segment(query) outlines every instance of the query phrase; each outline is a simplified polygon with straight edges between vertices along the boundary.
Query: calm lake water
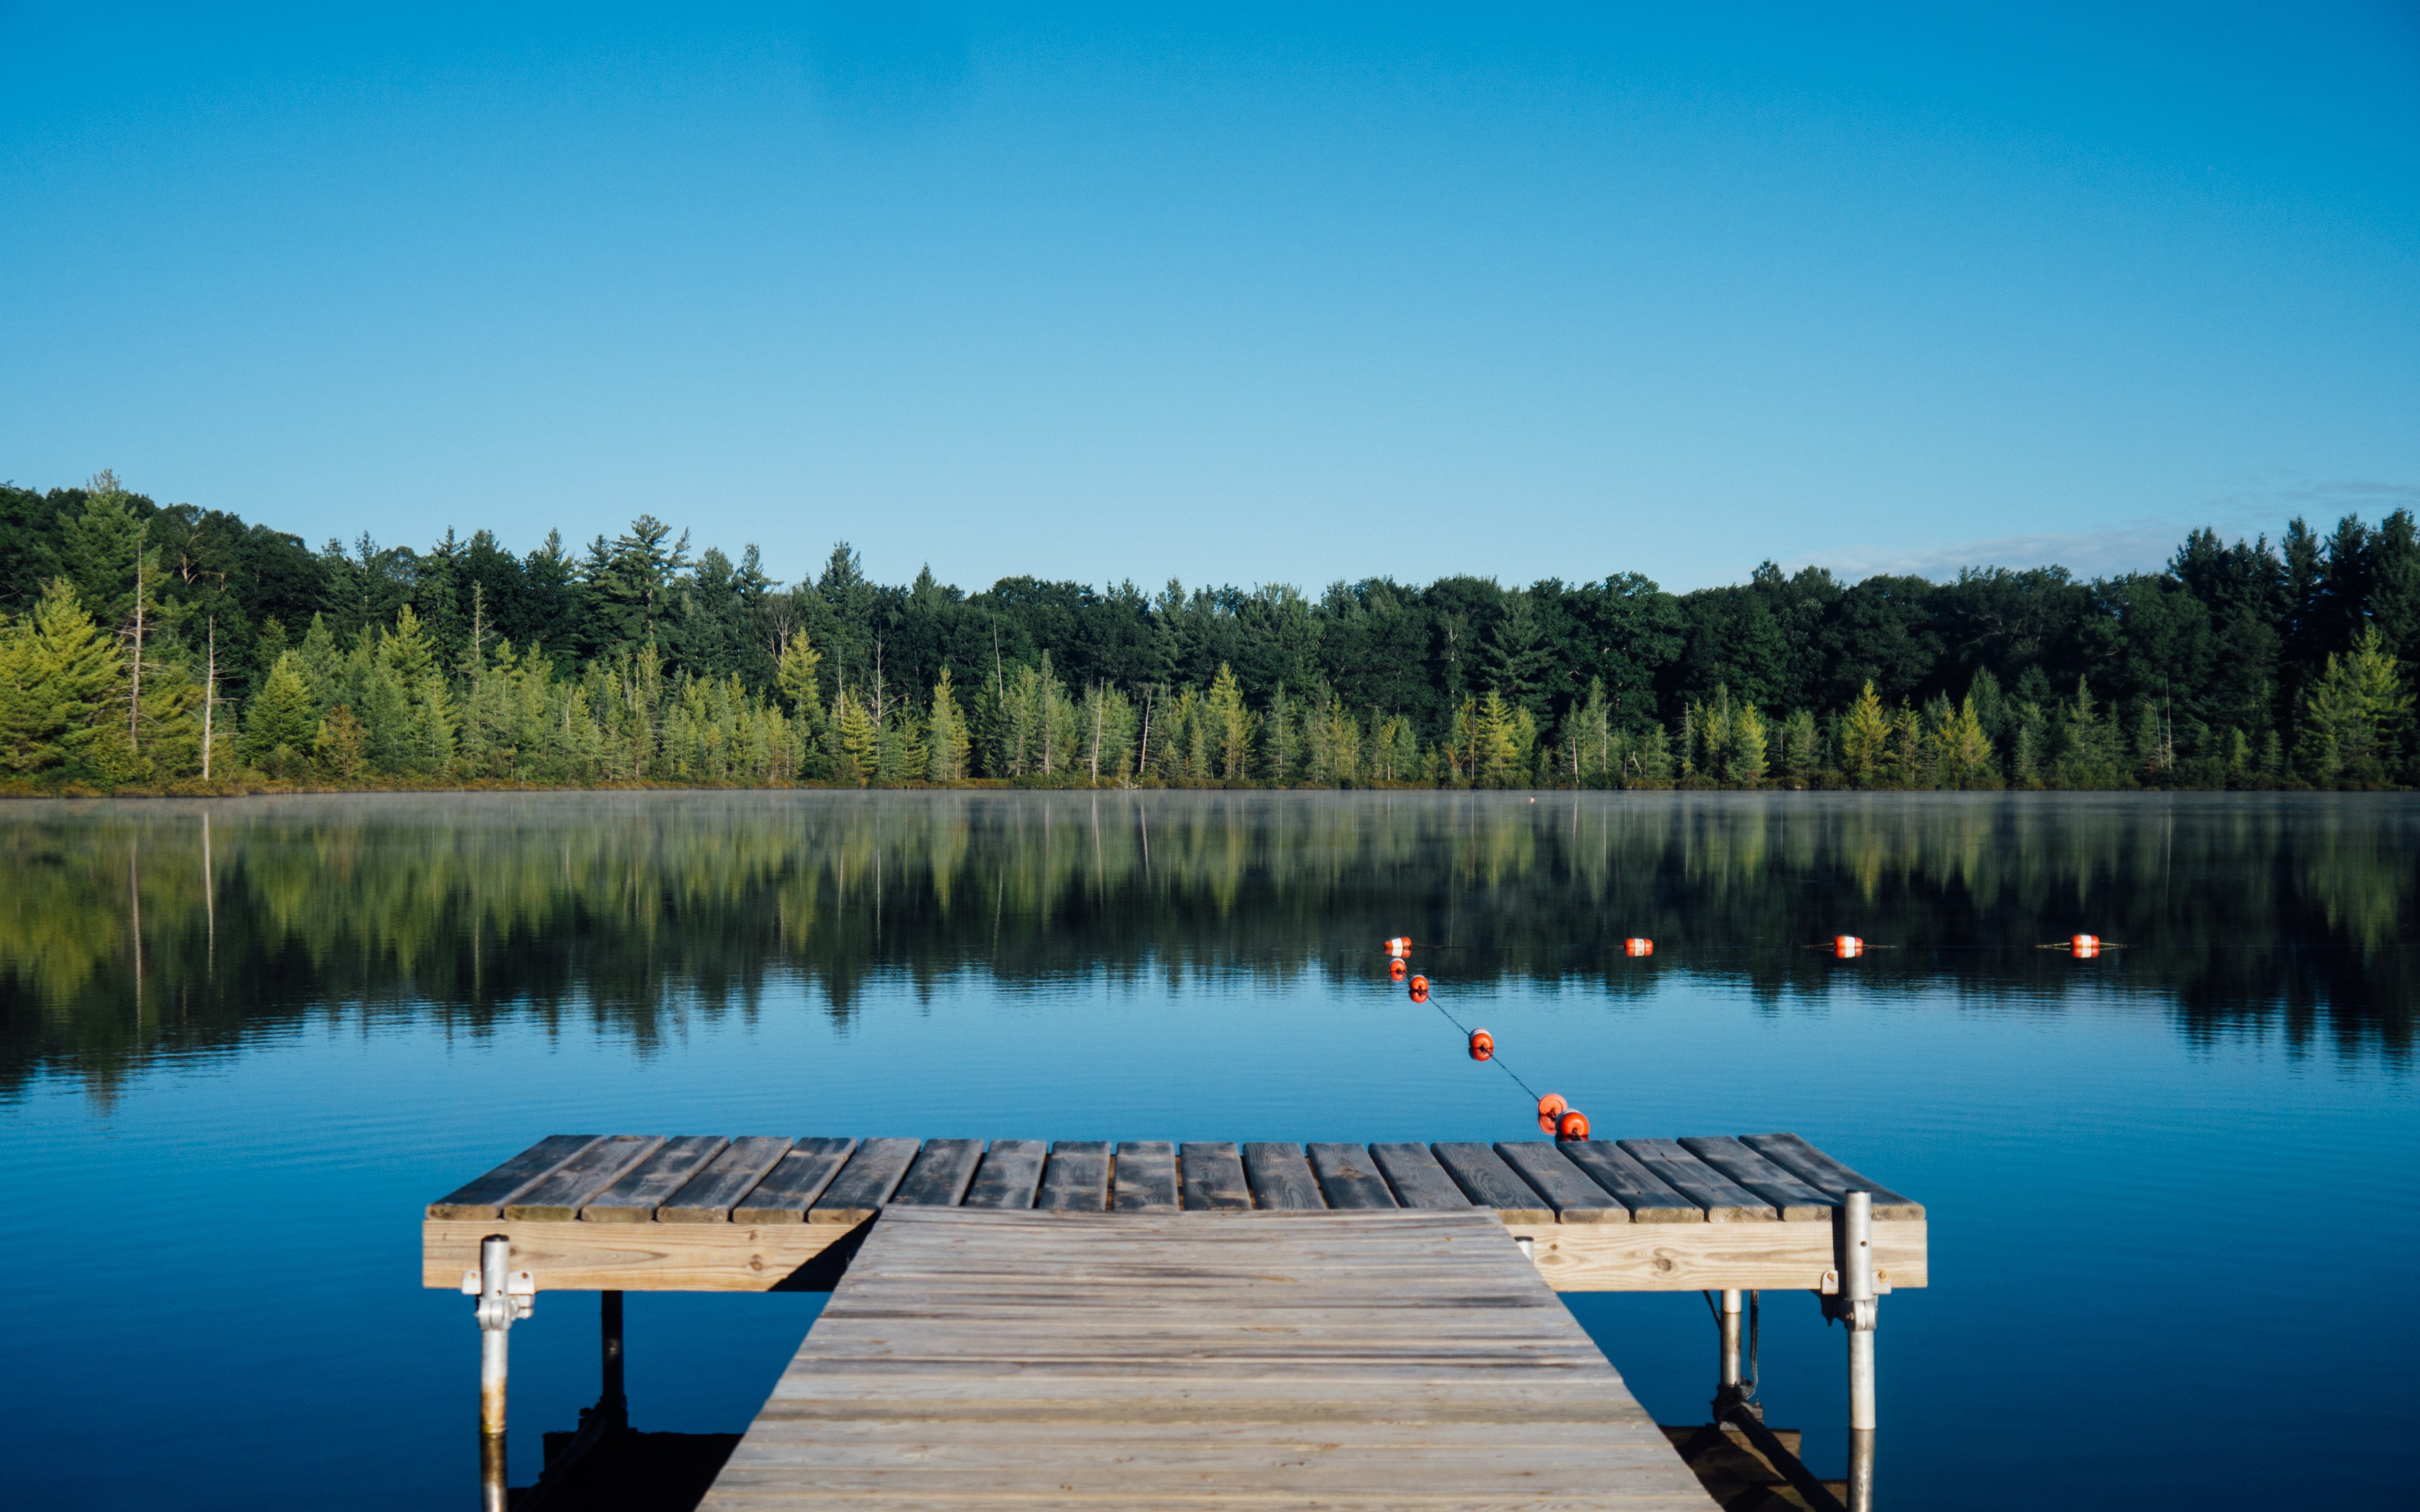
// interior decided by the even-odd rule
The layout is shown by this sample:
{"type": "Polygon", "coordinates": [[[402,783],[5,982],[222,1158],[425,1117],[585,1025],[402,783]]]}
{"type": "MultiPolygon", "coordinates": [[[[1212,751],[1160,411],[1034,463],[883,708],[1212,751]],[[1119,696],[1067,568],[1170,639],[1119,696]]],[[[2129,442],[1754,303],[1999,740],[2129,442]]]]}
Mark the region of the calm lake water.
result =
{"type": "MultiPolygon", "coordinates": [[[[416,1286],[421,1204],[548,1132],[1365,1140],[1535,1138],[1533,1111],[1503,1067],[1569,1096],[1606,1137],[1793,1130],[1931,1206],[1932,1286],[1882,1303],[1880,1495],[1892,1507],[2391,1505],[2409,1503],[2420,1109],[2412,1057],[2420,897],[2420,802],[2398,796],[945,795],[399,795],[395,797],[0,806],[0,1436],[14,1505],[254,1507],[268,1496],[396,1508],[469,1504],[475,1493],[476,1343],[469,1299],[416,1286]],[[1386,981],[1377,941],[1411,933],[1442,1007],[1496,1033],[1503,1065],[1471,1063],[1452,1025],[1386,981]],[[2126,946],[2091,961],[2037,948],[2082,930],[2126,946]],[[1845,931],[1878,948],[1852,963],[1804,947],[1845,931]],[[1651,961],[1621,958],[1627,934],[1655,938],[1651,961]]],[[[743,1428],[820,1305],[817,1296],[631,1296],[632,1416],[647,1429],[743,1428]]],[[[1572,1308],[1660,1420],[1703,1421],[1716,1362],[1705,1304],[1688,1295],[1572,1297],[1572,1308]]],[[[515,1479],[597,1390],[594,1301],[549,1292],[512,1335],[515,1479]]],[[[1762,1393],[1772,1423],[1807,1428],[1810,1461],[1838,1474],[1845,1404],[1841,1339],[1805,1295],[1767,1297],[1762,1393]]]]}

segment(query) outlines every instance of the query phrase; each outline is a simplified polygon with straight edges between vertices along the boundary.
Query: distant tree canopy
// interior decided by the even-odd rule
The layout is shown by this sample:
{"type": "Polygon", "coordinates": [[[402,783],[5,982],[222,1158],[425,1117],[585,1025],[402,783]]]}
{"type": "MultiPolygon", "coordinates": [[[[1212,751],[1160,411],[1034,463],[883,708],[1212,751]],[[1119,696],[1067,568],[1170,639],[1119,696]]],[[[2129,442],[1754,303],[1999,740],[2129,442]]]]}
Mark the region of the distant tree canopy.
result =
{"type": "Polygon", "coordinates": [[[83,488],[0,488],[0,773],[26,785],[161,786],[189,779],[896,782],[996,778],[1042,782],[1691,786],[2393,786],[2420,780],[2410,694],[2420,656],[2420,548],[2410,511],[2319,533],[2296,518],[2274,546],[2193,532],[2163,571],[2081,581],[2062,568],[1969,568],[1951,582],[1761,565],[1745,583],[1674,595],[1637,573],[1511,587],[1473,577],[1334,583],[1315,599],[1288,585],[1140,589],[1010,577],[971,594],[923,572],[904,587],[874,583],[844,543],[812,579],[777,584],[749,545],[735,558],[648,516],[573,551],[556,535],[517,557],[486,531],[413,548],[303,541],[222,511],[154,503],[104,472],[83,488]]]}

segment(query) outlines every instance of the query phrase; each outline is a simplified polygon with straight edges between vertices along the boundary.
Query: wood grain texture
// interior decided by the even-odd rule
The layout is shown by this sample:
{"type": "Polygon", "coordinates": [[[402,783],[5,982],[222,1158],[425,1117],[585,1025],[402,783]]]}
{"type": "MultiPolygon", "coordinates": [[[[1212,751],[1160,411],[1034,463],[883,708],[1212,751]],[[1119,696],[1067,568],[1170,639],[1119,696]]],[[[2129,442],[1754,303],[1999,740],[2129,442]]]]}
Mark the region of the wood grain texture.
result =
{"type": "Polygon", "coordinates": [[[906,1138],[863,1139],[818,1199],[807,1210],[807,1223],[854,1226],[873,1216],[890,1198],[921,1149],[919,1140],[906,1138]]]}
{"type": "Polygon", "coordinates": [[[1034,1206],[1037,1210],[1098,1212],[1108,1208],[1110,1178],[1110,1145],[1105,1141],[1058,1141],[1053,1144],[1034,1206]]]}
{"type": "Polygon", "coordinates": [[[1779,1214],[1772,1206],[1703,1163],[1674,1139],[1626,1139],[1616,1142],[1619,1149],[1647,1169],[1655,1179],[1698,1205],[1709,1223],[1777,1221],[1779,1214]]]}
{"type": "Polygon", "coordinates": [[[504,1218],[533,1221],[569,1221],[575,1219],[581,1208],[664,1143],[660,1136],[612,1135],[592,1142],[504,1205],[504,1218]]]}
{"type": "Polygon", "coordinates": [[[590,1222],[643,1223],[655,1221],[656,1210],[720,1154],[729,1141],[721,1136],[675,1136],[667,1139],[655,1152],[637,1164],[582,1206],[579,1218],[590,1222]]]}
{"type": "Polygon", "coordinates": [[[744,1224],[801,1223],[810,1208],[817,1200],[855,1152],[857,1141],[839,1137],[802,1137],[733,1209],[732,1222],[744,1224]]]}
{"type": "Polygon", "coordinates": [[[1369,1155],[1365,1146],[1317,1142],[1309,1146],[1306,1153],[1330,1210],[1344,1211],[1393,1210],[1398,1205],[1386,1180],[1369,1155]]]}
{"type": "MultiPolygon", "coordinates": [[[[1633,1224],[1622,1225],[1510,1225],[1512,1234],[1532,1238],[1536,1266],[1551,1287],[1559,1291],[1647,1291],[1719,1289],[1820,1290],[1823,1273],[1837,1266],[1831,1224],[1802,1223],[1633,1224]]],[[[1924,1221],[1877,1222],[1872,1226],[1878,1272],[1893,1289],[1928,1285],[1928,1230],[1924,1221]]]]}
{"type": "Polygon", "coordinates": [[[656,1210],[657,1222],[693,1224],[728,1222],[733,1210],[789,1151],[794,1142],[788,1138],[752,1136],[732,1140],[720,1155],[656,1210]]]}
{"type": "Polygon", "coordinates": [[[1924,1206],[1875,1182],[1792,1133],[1745,1135],[1740,1142],[1783,1166],[1818,1190],[1837,1199],[1854,1189],[1870,1193],[1875,1220],[1920,1220],[1926,1216],[1924,1206]]]}
{"type": "Polygon", "coordinates": [[[1504,1222],[1551,1223],[1557,1220],[1555,1211],[1486,1144],[1450,1142],[1435,1146],[1437,1158],[1476,1206],[1493,1210],[1504,1222]]]}
{"type": "Polygon", "coordinates": [[[799,1274],[834,1244],[848,1241],[855,1231],[834,1226],[806,1226],[794,1215],[775,1224],[591,1224],[572,1221],[427,1220],[423,1225],[423,1286],[453,1290],[466,1271],[478,1269],[482,1238],[501,1233],[512,1242],[512,1267],[530,1271],[539,1290],[762,1291],[776,1289],[830,1289],[830,1281],[799,1274]]]}
{"type": "Polygon", "coordinates": [[[1041,1180],[1047,1149],[1043,1141],[1025,1139],[992,1140],[963,1202],[966,1207],[994,1210],[1020,1210],[1032,1208],[1041,1180]]]}
{"type": "Polygon", "coordinates": [[[1244,1144],[1240,1151],[1257,1209],[1266,1211],[1325,1211],[1327,1207],[1300,1145],[1288,1143],[1258,1142],[1244,1144]]]}
{"type": "Polygon", "coordinates": [[[1127,1141],[1117,1144],[1112,1174],[1112,1207],[1115,1211],[1132,1212],[1176,1210],[1180,1205],[1174,1145],[1165,1141],[1127,1141]]]}
{"type": "Polygon", "coordinates": [[[1258,1508],[1562,1508],[1632,1512],[1709,1512],[1714,1503],[1497,1221],[1482,1211],[1024,1213],[888,1208],[703,1504],[706,1512],[818,1507],[1202,1509],[1218,1503],[1258,1508]]]}
{"type": "Polygon", "coordinates": [[[1254,1205],[1236,1145],[1228,1141],[1186,1142],[1177,1148],[1182,1206],[1187,1211],[1249,1211],[1254,1205]]]}
{"type": "Polygon", "coordinates": [[[1705,1213],[1695,1202],[1666,1185],[1639,1163],[1612,1143],[1591,1140],[1572,1142],[1561,1153],[1629,1210],[1633,1223],[1702,1223],[1705,1213]]]}
{"type": "Polygon", "coordinates": [[[503,1206],[603,1136],[592,1135],[556,1135],[546,1137],[426,1208],[425,1216],[433,1219],[501,1218],[503,1206]]]}
{"type": "Polygon", "coordinates": [[[1838,1202],[1737,1139],[1729,1136],[1683,1137],[1678,1143],[1710,1166],[1775,1208],[1784,1222],[1830,1222],[1838,1202]]]}
{"type": "Polygon", "coordinates": [[[1564,1223],[1627,1223],[1631,1212],[1568,1158],[1557,1141],[1500,1142],[1494,1147],[1497,1154],[1553,1208],[1555,1220],[1564,1223]]]}
{"type": "Polygon", "coordinates": [[[1468,1210],[1473,1204],[1425,1145],[1414,1143],[1378,1143],[1369,1146],[1370,1156],[1392,1187],[1397,1203],[1403,1208],[1445,1211],[1468,1210]]]}
{"type": "Polygon", "coordinates": [[[972,1139],[935,1139],[926,1141],[888,1202],[894,1205],[954,1207],[959,1204],[969,1189],[984,1152],[983,1141],[972,1139]]]}

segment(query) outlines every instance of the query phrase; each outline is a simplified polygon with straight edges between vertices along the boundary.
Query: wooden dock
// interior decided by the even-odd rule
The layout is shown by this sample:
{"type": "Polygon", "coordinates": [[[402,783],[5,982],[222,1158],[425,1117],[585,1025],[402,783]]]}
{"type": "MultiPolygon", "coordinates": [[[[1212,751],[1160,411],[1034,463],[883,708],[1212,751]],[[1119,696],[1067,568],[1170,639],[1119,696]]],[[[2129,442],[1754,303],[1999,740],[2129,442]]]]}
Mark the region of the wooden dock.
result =
{"type": "Polygon", "coordinates": [[[1553,1507],[1705,1512],[1715,1504],[1498,1223],[1481,1211],[1408,1210],[1213,1215],[1181,1211],[1091,1214],[906,1206],[891,1210],[876,1227],[703,1504],[704,1512],[755,1512],[840,1504],[941,1509],[1017,1507],[1553,1507]]]}
{"type": "Polygon", "coordinates": [[[1924,1207],[1873,1182],[1792,1134],[1575,1142],[1317,1144],[938,1139],[552,1135],[427,1207],[424,1224],[424,1285],[452,1288],[478,1263],[482,1239],[503,1234],[537,1290],[714,1290],[830,1289],[843,1258],[879,1212],[929,1208],[1090,1213],[1316,1213],[1383,1211],[1487,1212],[1532,1245],[1538,1272],[1555,1290],[1823,1289],[1839,1266],[1836,1215],[1848,1190],[1872,1192],[1874,1266],[1882,1289],[1926,1286],[1928,1247],[1924,1207]]]}
{"type": "MultiPolygon", "coordinates": [[[[542,1291],[832,1289],[835,1293],[703,1504],[728,1512],[827,1503],[903,1507],[1371,1507],[1708,1508],[1714,1504],[1554,1291],[1701,1289],[1722,1293],[1720,1418],[1755,1441],[1813,1507],[1841,1505],[1762,1426],[1740,1377],[1741,1297],[1768,1289],[1817,1291],[1852,1330],[1851,1510],[1870,1505],[1874,1297],[1927,1283],[1926,1211],[1791,1134],[1611,1141],[1325,1144],[603,1135],[551,1135],[427,1208],[423,1282],[480,1297],[483,1487],[491,1512],[504,1512],[504,1336],[542,1291]]],[[[619,1418],[619,1300],[608,1296],[604,1427],[619,1418]]]]}

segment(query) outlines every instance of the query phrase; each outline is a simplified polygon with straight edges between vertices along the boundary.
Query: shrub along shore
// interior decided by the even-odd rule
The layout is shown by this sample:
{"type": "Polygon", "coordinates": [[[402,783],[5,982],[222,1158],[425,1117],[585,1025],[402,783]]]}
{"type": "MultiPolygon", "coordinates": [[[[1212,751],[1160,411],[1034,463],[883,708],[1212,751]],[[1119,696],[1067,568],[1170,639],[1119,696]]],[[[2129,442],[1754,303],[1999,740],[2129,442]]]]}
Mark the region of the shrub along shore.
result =
{"type": "Polygon", "coordinates": [[[2194,532],[2163,571],[2081,581],[2061,568],[1970,568],[1951,582],[1761,567],[1746,584],[1671,595],[1637,574],[1508,589],[1485,579],[1336,583],[1315,600],[1290,587],[1103,589],[1017,577],[973,594],[935,581],[876,585],[845,544],[813,580],[775,584],[754,550],[698,552],[650,516],[573,552],[556,536],[517,558],[485,532],[418,552],[359,539],[320,548],[226,513],[157,504],[102,473],[85,488],[0,488],[0,793],[61,795],[587,787],[875,785],[2039,789],[2398,787],[2420,780],[2410,695],[2420,652],[2420,548],[2410,511],[2319,533],[2296,518],[2274,547],[2194,532]]]}

